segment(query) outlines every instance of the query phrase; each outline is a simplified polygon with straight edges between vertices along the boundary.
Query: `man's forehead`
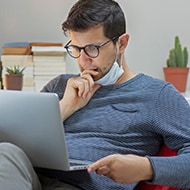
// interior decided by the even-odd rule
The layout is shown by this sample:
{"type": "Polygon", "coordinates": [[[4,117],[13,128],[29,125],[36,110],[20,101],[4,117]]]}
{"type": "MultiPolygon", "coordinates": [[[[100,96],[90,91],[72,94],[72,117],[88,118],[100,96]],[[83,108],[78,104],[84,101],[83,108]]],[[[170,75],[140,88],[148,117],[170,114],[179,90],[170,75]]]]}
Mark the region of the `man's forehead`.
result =
{"type": "Polygon", "coordinates": [[[90,29],[83,31],[70,31],[70,33],[69,31],[71,40],[73,43],[77,43],[79,45],[83,45],[91,43],[100,43],[105,40],[107,39],[104,34],[103,30],[100,28],[90,28],[90,29]]]}
{"type": "Polygon", "coordinates": [[[97,35],[103,35],[104,37],[104,33],[103,26],[101,25],[97,25],[97,26],[86,28],[88,29],[81,30],[83,29],[79,30],[69,30],[70,37],[72,34],[72,36],[83,35],[89,35],[93,33],[97,33],[97,35]]]}

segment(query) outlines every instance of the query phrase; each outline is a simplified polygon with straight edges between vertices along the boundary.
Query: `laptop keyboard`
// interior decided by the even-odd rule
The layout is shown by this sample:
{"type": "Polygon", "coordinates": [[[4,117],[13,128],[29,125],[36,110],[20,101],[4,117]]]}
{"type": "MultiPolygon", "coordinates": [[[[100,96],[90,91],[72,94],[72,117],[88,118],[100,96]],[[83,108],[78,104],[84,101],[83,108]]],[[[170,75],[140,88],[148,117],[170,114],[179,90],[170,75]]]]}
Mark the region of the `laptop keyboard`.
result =
{"type": "Polygon", "coordinates": [[[83,163],[70,162],[70,166],[80,166],[85,164],[83,163]]]}

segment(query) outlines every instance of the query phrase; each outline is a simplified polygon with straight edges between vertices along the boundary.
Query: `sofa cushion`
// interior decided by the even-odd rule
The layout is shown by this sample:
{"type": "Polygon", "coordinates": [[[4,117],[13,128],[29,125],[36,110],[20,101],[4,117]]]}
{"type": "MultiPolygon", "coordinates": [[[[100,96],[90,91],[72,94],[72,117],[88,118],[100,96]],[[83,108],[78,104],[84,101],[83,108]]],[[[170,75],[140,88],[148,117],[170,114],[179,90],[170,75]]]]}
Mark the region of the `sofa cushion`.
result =
{"type": "MultiPolygon", "coordinates": [[[[155,185],[146,183],[146,182],[143,181],[139,183],[138,186],[134,189],[137,190],[179,190],[179,189],[166,186],[155,185]]],[[[160,156],[175,156],[177,154],[176,151],[171,149],[164,145],[163,145],[158,154],[160,156]]]]}

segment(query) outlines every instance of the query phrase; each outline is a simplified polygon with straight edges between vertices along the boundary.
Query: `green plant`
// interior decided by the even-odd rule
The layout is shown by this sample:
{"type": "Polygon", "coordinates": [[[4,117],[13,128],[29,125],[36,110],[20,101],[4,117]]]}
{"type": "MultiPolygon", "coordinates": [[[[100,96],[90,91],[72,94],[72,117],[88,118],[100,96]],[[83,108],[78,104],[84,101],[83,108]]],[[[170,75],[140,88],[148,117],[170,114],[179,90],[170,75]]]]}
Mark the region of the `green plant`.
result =
{"type": "Polygon", "coordinates": [[[187,67],[188,61],[188,52],[187,47],[184,47],[183,50],[178,36],[176,36],[175,39],[174,44],[174,48],[170,50],[169,54],[169,58],[167,60],[167,66],[170,67],[187,67]]]}
{"type": "Polygon", "coordinates": [[[13,65],[15,66],[6,67],[6,72],[9,74],[23,74],[23,72],[25,69],[25,67],[21,68],[19,67],[21,66],[13,65]]]}

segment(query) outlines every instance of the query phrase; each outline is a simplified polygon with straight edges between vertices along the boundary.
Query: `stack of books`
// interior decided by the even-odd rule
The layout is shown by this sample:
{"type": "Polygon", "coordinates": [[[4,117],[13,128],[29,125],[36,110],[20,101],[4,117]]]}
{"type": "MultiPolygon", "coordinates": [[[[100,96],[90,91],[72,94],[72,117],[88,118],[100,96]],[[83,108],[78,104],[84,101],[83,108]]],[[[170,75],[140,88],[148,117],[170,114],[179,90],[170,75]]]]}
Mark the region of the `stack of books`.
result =
{"type": "Polygon", "coordinates": [[[3,86],[5,86],[4,82],[5,82],[4,78],[5,78],[6,71],[6,67],[15,66],[25,67],[25,69],[23,73],[24,74],[23,81],[23,89],[32,91],[34,90],[33,85],[34,87],[33,72],[33,66],[32,55],[30,44],[29,42],[8,42],[3,45],[2,50],[3,50],[1,58],[3,69],[2,75],[3,81],[3,86]]]}
{"type": "Polygon", "coordinates": [[[30,44],[29,42],[8,42],[10,43],[5,43],[2,48],[3,50],[3,55],[31,55],[31,51],[30,44]]]}
{"type": "Polygon", "coordinates": [[[45,84],[58,75],[66,72],[66,65],[65,61],[66,51],[62,43],[50,43],[35,42],[31,43],[30,44],[32,53],[32,57],[34,65],[35,91],[40,91],[43,87],[45,84]]]}
{"type": "MultiPolygon", "coordinates": [[[[4,44],[3,49],[3,55],[0,56],[3,68],[2,77],[3,79],[6,72],[5,69],[7,67],[17,65],[15,66],[25,67],[24,73],[23,83],[24,81],[23,88],[24,91],[40,91],[46,83],[55,77],[66,72],[66,51],[62,43],[36,42],[28,43],[30,42],[13,42],[4,44]]],[[[4,82],[6,80],[3,80],[3,85],[5,85],[4,82]]]]}

